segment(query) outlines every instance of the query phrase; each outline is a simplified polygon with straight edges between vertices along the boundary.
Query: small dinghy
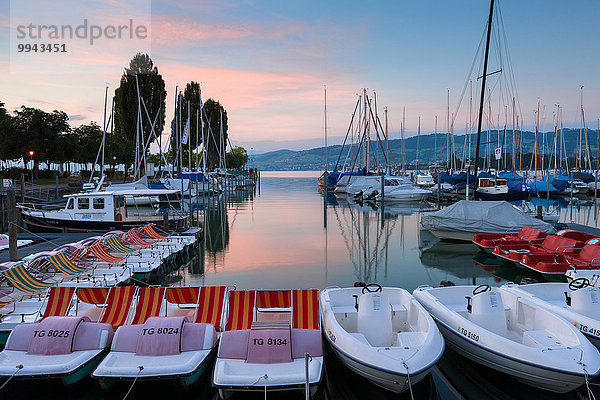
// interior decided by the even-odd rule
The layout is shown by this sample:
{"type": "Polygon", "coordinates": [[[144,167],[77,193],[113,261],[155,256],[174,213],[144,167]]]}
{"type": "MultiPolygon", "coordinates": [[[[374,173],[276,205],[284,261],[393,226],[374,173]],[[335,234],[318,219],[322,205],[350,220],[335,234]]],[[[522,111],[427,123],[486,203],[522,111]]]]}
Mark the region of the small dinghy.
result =
{"type": "Polygon", "coordinates": [[[222,313],[225,308],[226,287],[222,286],[207,287],[155,288],[141,288],[136,307],[136,312],[129,324],[121,326],[117,329],[110,352],[92,373],[92,378],[98,378],[103,388],[107,389],[119,381],[176,380],[186,387],[194,383],[209,366],[215,353],[217,340],[221,330],[222,313]],[[182,313],[174,313],[174,309],[181,309],[182,313]],[[183,309],[177,306],[187,304],[187,308],[183,309]],[[145,313],[149,309],[154,309],[153,313],[145,313]],[[162,312],[169,316],[157,316],[162,312]]]}
{"type": "Polygon", "coordinates": [[[91,322],[89,318],[83,317],[64,316],[62,317],[48,317],[38,323],[26,323],[18,325],[13,329],[9,337],[4,350],[0,354],[0,376],[6,378],[22,379],[27,378],[59,378],[66,384],[72,384],[87,376],[106,353],[111,343],[113,336],[113,330],[110,324],[91,322]]]}
{"type": "Polygon", "coordinates": [[[600,348],[600,289],[590,285],[590,281],[585,278],[579,278],[568,283],[556,283],[552,282],[522,285],[508,284],[503,286],[504,289],[517,295],[525,297],[533,303],[550,311],[562,317],[582,332],[596,347],[600,348]]]}
{"type": "Polygon", "coordinates": [[[330,344],[339,358],[348,368],[379,386],[396,393],[402,392],[423,379],[441,356],[444,350],[444,340],[432,318],[410,293],[400,288],[383,288],[375,283],[363,287],[343,288],[329,288],[322,291],[321,298],[323,329],[330,344]]]}
{"type": "Polygon", "coordinates": [[[322,337],[319,322],[318,289],[299,289],[297,290],[236,290],[230,291],[227,328],[220,338],[219,348],[212,379],[213,386],[217,388],[219,397],[227,398],[235,391],[254,391],[265,392],[289,390],[306,390],[311,397],[315,394],[322,379],[323,359],[322,337]]]}
{"type": "Polygon", "coordinates": [[[510,375],[530,385],[554,392],[563,393],[573,390],[585,383],[587,379],[600,374],[600,353],[574,326],[562,318],[522,297],[501,288],[491,288],[488,284],[478,286],[454,286],[437,288],[425,287],[417,288],[413,293],[415,297],[431,314],[438,324],[449,346],[471,360],[510,375]]]}

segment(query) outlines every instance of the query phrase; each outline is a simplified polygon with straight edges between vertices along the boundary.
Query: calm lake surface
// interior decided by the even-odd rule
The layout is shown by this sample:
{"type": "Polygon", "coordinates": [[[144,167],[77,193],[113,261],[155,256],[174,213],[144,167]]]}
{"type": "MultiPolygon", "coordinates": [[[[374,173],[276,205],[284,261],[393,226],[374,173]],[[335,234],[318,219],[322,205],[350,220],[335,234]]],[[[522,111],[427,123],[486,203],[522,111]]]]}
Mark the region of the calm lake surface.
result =
{"type": "MultiPolygon", "coordinates": [[[[359,205],[342,197],[319,193],[317,183],[318,172],[262,172],[261,184],[254,193],[242,192],[208,202],[204,211],[205,241],[199,244],[197,257],[161,282],[170,285],[235,285],[238,289],[281,288],[324,288],[328,286],[352,286],[356,281],[401,287],[411,291],[420,285],[438,286],[441,280],[450,280],[457,284],[481,284],[500,285],[508,280],[519,281],[525,274],[513,266],[504,265],[480,252],[471,244],[440,243],[426,231],[419,230],[419,205],[387,205],[383,208],[370,204],[359,205]]],[[[444,355],[430,375],[413,388],[414,399],[589,399],[585,387],[563,396],[535,389],[484,366],[471,362],[447,347],[444,355]]],[[[347,370],[327,348],[325,373],[320,399],[411,399],[409,392],[394,396],[347,370]]],[[[0,399],[67,398],[101,399],[123,399],[128,387],[115,388],[114,393],[104,394],[93,380],[89,380],[74,389],[65,389],[56,385],[12,385],[7,392],[0,392],[0,399]]],[[[215,399],[215,393],[210,386],[210,377],[206,376],[189,392],[162,385],[136,385],[128,398],[143,399],[158,398],[215,399]]],[[[597,226],[597,209],[592,202],[579,201],[577,205],[567,208],[565,202],[551,201],[551,206],[560,206],[560,221],[597,226]]],[[[268,393],[267,398],[288,399],[303,399],[302,393],[279,395],[268,393]]],[[[263,393],[235,395],[231,399],[264,398],[263,393]]],[[[600,396],[600,390],[591,385],[596,397],[600,396]]]]}

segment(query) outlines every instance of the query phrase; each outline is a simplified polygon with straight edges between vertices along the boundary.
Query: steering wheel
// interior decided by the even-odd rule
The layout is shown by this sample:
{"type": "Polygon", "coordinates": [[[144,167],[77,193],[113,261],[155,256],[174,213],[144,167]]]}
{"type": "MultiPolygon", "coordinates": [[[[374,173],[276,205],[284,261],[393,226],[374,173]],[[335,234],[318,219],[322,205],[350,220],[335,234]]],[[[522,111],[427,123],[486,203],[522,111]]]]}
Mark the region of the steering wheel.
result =
{"type": "Polygon", "coordinates": [[[582,277],[573,280],[569,283],[568,288],[573,291],[586,287],[590,285],[590,281],[586,278],[582,277]]]}
{"type": "Polygon", "coordinates": [[[491,286],[487,284],[483,284],[478,286],[473,290],[472,294],[475,295],[489,291],[491,291],[491,286]]]}
{"type": "Polygon", "coordinates": [[[371,283],[366,285],[362,288],[362,292],[363,294],[366,292],[372,293],[375,292],[381,292],[382,290],[382,289],[381,285],[375,283],[371,283]],[[372,289],[371,291],[371,287],[374,287],[373,291],[372,289]]]}

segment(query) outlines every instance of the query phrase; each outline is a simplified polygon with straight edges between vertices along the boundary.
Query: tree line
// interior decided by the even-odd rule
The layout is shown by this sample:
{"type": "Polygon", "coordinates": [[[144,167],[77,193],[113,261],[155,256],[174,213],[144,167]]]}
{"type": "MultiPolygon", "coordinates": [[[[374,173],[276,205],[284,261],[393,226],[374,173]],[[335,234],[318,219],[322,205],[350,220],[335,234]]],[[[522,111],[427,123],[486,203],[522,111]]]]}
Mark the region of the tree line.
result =
{"type": "MultiPolygon", "coordinates": [[[[127,169],[134,164],[136,144],[149,157],[150,143],[162,144],[164,149],[166,144],[161,142],[166,118],[166,94],[165,83],[158,69],[148,55],[137,53],[125,69],[112,99],[112,109],[107,111],[110,115],[111,124],[106,127],[105,154],[105,164],[124,164],[127,169]]],[[[39,163],[94,163],[101,144],[104,129],[95,122],[71,128],[68,115],[63,111],[56,110],[49,112],[23,105],[11,115],[7,110],[4,103],[0,102],[0,160],[34,160],[34,176],[38,175],[39,163]]],[[[185,160],[182,164],[187,167],[188,152],[193,151],[205,141],[208,154],[206,167],[213,168],[218,167],[220,158],[226,157],[228,167],[242,168],[248,160],[244,148],[236,148],[226,154],[225,149],[228,143],[228,119],[226,111],[219,101],[210,98],[200,103],[200,84],[192,80],[176,97],[175,114],[169,126],[171,135],[168,144],[167,163],[174,163],[175,159],[185,160]],[[188,139],[186,144],[182,139],[189,111],[188,139]],[[201,124],[203,131],[196,131],[201,124]],[[202,114],[202,121],[197,120],[202,114]]],[[[194,161],[199,166],[199,160],[194,161]]]]}

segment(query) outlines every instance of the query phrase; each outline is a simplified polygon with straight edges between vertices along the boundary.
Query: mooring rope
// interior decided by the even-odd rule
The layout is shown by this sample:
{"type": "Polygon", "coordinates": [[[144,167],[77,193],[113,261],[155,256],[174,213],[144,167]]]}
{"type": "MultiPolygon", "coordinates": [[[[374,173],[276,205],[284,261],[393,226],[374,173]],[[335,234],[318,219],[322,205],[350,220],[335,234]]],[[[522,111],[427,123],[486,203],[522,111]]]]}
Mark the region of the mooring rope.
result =
{"type": "Polygon", "coordinates": [[[124,400],[126,400],[134,386],[140,374],[144,368],[141,364],[140,366],[136,367],[138,368],[138,372],[131,385],[129,389],[125,395],[123,399],[124,400]]]}
{"type": "Polygon", "coordinates": [[[264,399],[266,400],[267,398],[267,382],[268,376],[266,373],[262,376],[261,376],[253,382],[250,386],[254,386],[259,383],[261,379],[264,379],[264,399]]]}
{"type": "Polygon", "coordinates": [[[0,390],[5,387],[8,383],[23,367],[23,365],[21,364],[16,366],[17,369],[16,370],[0,387],[0,390]]]}
{"type": "Polygon", "coordinates": [[[411,399],[414,400],[414,397],[412,389],[412,385],[411,383],[409,370],[408,366],[405,361],[402,361],[402,363],[406,370],[407,371],[408,385],[410,393],[411,399]]]}

